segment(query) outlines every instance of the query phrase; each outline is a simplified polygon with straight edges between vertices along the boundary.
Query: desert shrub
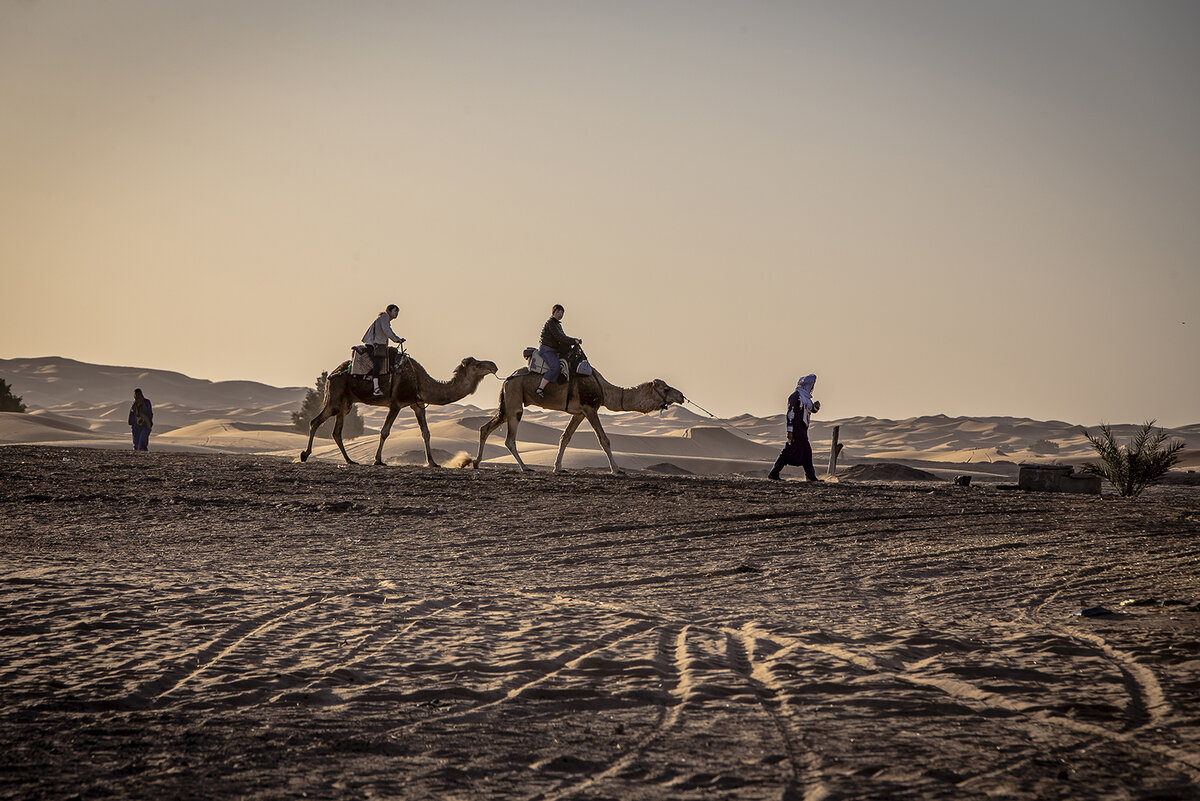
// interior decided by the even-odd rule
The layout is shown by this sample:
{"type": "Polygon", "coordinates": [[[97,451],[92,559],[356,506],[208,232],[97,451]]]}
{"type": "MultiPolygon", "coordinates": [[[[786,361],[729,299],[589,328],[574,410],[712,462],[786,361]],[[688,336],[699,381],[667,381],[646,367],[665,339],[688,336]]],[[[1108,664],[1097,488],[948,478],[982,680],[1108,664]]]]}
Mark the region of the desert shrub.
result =
{"type": "Polygon", "coordinates": [[[1041,439],[1034,442],[1029,446],[1029,450],[1034,453],[1041,455],[1051,455],[1059,453],[1061,449],[1058,443],[1046,439],[1041,439]]]}
{"type": "MultiPolygon", "coordinates": [[[[300,433],[308,434],[311,420],[319,414],[323,406],[328,380],[328,372],[322,372],[316,381],[315,388],[307,391],[300,410],[291,414],[293,428],[300,433]]],[[[343,437],[350,438],[361,436],[364,431],[364,423],[356,408],[352,406],[350,412],[346,415],[343,426],[343,437]]],[[[318,429],[317,435],[324,438],[332,438],[332,432],[336,422],[336,416],[324,422],[318,429]]]]}
{"type": "Polygon", "coordinates": [[[13,394],[10,386],[4,379],[0,379],[0,411],[7,412],[11,412],[26,413],[26,407],[21,397],[13,394]]]}
{"type": "Polygon", "coordinates": [[[1101,424],[1101,434],[1097,438],[1084,429],[1084,435],[1096,450],[1100,458],[1100,463],[1089,462],[1082,465],[1085,469],[1108,480],[1122,497],[1137,497],[1148,486],[1159,480],[1179,459],[1179,452],[1185,445],[1182,441],[1166,442],[1168,435],[1164,430],[1153,428],[1156,421],[1152,420],[1145,423],[1124,448],[1117,444],[1110,426],[1101,424]]]}

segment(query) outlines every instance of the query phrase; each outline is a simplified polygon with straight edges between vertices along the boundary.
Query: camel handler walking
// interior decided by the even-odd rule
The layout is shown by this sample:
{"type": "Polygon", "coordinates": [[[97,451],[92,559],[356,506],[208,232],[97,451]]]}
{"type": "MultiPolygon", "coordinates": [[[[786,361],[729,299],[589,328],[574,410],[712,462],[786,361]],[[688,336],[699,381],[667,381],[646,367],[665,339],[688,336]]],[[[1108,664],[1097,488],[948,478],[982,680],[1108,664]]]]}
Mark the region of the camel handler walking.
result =
{"type": "Polygon", "coordinates": [[[367,330],[362,339],[363,343],[371,348],[372,360],[372,378],[374,386],[373,393],[377,397],[383,395],[379,382],[379,376],[382,364],[387,355],[389,340],[401,344],[407,340],[396,335],[391,326],[391,321],[397,318],[399,313],[399,307],[395,304],[389,304],[385,311],[381,312],[367,330]]]}
{"type": "Polygon", "coordinates": [[[799,466],[803,468],[807,482],[819,481],[814,471],[812,450],[808,435],[808,430],[811,414],[820,410],[820,402],[812,399],[817,376],[812,373],[799,379],[796,389],[788,398],[787,419],[787,445],[783,448],[767,478],[774,480],[781,480],[780,472],[785,465],[799,466]]]}
{"type": "Polygon", "coordinates": [[[564,307],[556,303],[552,309],[552,314],[542,328],[540,341],[539,354],[548,363],[549,368],[543,376],[535,394],[540,398],[544,398],[544,389],[550,382],[558,380],[561,370],[561,361],[575,344],[582,344],[582,339],[567,336],[562,327],[561,321],[565,313],[564,307]]]}

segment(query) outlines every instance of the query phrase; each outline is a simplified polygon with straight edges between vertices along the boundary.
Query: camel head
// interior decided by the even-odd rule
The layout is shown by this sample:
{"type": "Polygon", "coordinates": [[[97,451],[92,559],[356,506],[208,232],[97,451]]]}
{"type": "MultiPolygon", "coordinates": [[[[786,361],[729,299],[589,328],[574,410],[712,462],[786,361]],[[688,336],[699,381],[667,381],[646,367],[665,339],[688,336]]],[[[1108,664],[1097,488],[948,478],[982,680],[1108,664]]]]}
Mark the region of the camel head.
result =
{"type": "Polygon", "coordinates": [[[654,392],[663,398],[663,410],[673,403],[680,404],[684,403],[686,399],[682,392],[672,387],[662,380],[656,378],[650,384],[654,392]]]}
{"type": "Polygon", "coordinates": [[[455,373],[465,373],[475,380],[480,380],[487,375],[493,375],[497,373],[498,367],[494,362],[483,360],[478,360],[473,357],[468,356],[462,360],[455,373]]]}

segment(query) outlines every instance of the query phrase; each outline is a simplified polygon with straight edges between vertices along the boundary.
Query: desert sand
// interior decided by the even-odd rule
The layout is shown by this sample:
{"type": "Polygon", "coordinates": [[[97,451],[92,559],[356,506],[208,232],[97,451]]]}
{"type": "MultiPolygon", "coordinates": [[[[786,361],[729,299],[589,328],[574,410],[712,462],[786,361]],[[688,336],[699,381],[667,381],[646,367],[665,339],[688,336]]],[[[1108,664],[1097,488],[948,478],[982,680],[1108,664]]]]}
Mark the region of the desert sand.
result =
{"type": "MultiPolygon", "coordinates": [[[[307,390],[301,387],[279,388],[249,381],[210,382],[160,370],[94,365],[56,357],[0,360],[0,372],[30,407],[31,414],[0,413],[0,443],[123,449],[130,447],[127,419],[133,386],[142,386],[156,409],[151,449],[176,452],[256,454],[294,458],[305,446],[308,437],[291,428],[291,413],[298,410],[307,390]]],[[[896,420],[869,417],[814,419],[810,434],[819,475],[826,471],[833,428],[837,425],[844,448],[838,466],[897,464],[919,469],[945,479],[967,472],[975,482],[1000,483],[1015,480],[1021,461],[1079,464],[1095,457],[1080,424],[1009,417],[970,418],[933,415],[896,420]]],[[[661,414],[611,413],[601,415],[619,465],[624,469],[674,474],[766,476],[787,433],[783,413],[762,418],[745,415],[721,421],[691,406],[673,406],[661,414]]],[[[440,463],[478,450],[478,429],[495,408],[502,381],[488,377],[468,402],[428,408],[432,447],[440,463]]],[[[519,428],[519,449],[527,465],[552,467],[567,416],[529,407],[519,428]]],[[[425,464],[421,435],[410,411],[399,415],[384,448],[385,462],[425,464]]],[[[607,460],[586,422],[574,437],[563,461],[567,469],[607,469],[607,460]]],[[[373,461],[385,409],[359,407],[367,428],[364,436],[347,440],[347,450],[355,461],[373,461]]],[[[1200,468],[1200,424],[1168,429],[1172,437],[1186,442],[1180,470],[1200,468]]],[[[515,465],[503,444],[504,426],[488,439],[484,464],[515,465]]],[[[313,459],[342,462],[335,443],[318,438],[313,459]]],[[[449,378],[452,366],[427,365],[436,378],[449,378]]],[[[1135,425],[1114,425],[1117,436],[1127,437],[1135,425]]],[[[501,368],[504,375],[517,364],[501,368]]]]}
{"type": "Polygon", "coordinates": [[[533,472],[300,464],[274,457],[16,446],[0,449],[0,591],[3,595],[0,738],[6,758],[0,792],[11,797],[608,798],[1195,798],[1200,788],[1200,505],[1192,488],[1160,488],[1138,502],[922,484],[778,484],[755,479],[533,472]],[[1098,605],[1114,614],[1084,618],[1079,611],[1098,605]]]}
{"type": "MultiPolygon", "coordinates": [[[[1184,483],[1154,487],[1140,500],[1003,491],[1013,458],[1044,439],[1073,454],[1068,423],[928,417],[906,421],[843,420],[844,465],[902,464],[932,473],[926,481],[762,481],[780,437],[778,421],[744,418],[714,423],[677,406],[660,416],[610,415],[615,452],[627,475],[609,476],[593,436],[577,433],[564,474],[519,472],[498,442],[480,471],[406,465],[421,443],[411,425],[388,440],[389,467],[344,465],[331,442],[307,465],[294,460],[305,438],[283,429],[303,390],[216,386],[202,405],[142,379],[161,416],[148,453],[130,453],[125,424],[129,376],[117,375],[111,393],[54,399],[14,382],[19,394],[44,401],[33,414],[0,417],[0,742],[0,796],[25,798],[162,797],[507,799],[1190,798],[1200,797],[1200,489],[1184,483]],[[966,465],[980,472],[971,488],[939,480],[966,465]]],[[[430,409],[435,446],[446,460],[475,446],[480,407],[430,409]]],[[[531,410],[521,428],[523,456],[534,465],[552,462],[559,420],[531,410]]],[[[352,454],[373,455],[375,437],[353,440],[352,454]]]]}

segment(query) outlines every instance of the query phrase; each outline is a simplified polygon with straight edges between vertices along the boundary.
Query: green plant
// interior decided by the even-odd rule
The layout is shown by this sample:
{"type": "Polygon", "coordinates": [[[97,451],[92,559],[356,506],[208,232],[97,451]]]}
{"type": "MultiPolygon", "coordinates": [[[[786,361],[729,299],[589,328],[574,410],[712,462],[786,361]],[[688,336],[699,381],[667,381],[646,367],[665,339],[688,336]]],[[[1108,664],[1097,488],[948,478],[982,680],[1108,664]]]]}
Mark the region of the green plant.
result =
{"type": "Polygon", "coordinates": [[[1047,439],[1041,439],[1034,442],[1029,446],[1029,450],[1034,453],[1041,455],[1052,455],[1060,452],[1060,446],[1056,443],[1047,439]]]}
{"type": "Polygon", "coordinates": [[[11,412],[26,413],[26,407],[21,397],[13,394],[10,386],[4,379],[0,379],[0,411],[7,412],[11,412]]]}
{"type": "Polygon", "coordinates": [[[1108,480],[1122,497],[1137,497],[1148,486],[1160,479],[1179,460],[1179,453],[1186,445],[1181,441],[1166,443],[1169,434],[1160,429],[1154,430],[1155,419],[1145,423],[1124,448],[1118,445],[1110,426],[1101,424],[1101,435],[1097,438],[1084,429],[1084,435],[1096,450],[1100,458],[1100,463],[1089,462],[1082,465],[1085,469],[1108,480]]]}
{"type": "MultiPolygon", "coordinates": [[[[300,410],[291,414],[293,428],[300,433],[307,434],[310,429],[311,420],[319,414],[323,406],[328,378],[328,372],[322,372],[316,382],[315,388],[307,391],[300,410]]],[[[344,421],[343,428],[343,437],[350,438],[361,436],[364,431],[364,423],[356,408],[352,406],[344,421]]],[[[318,436],[325,438],[332,438],[332,433],[336,420],[336,416],[324,422],[318,429],[318,436]]]]}

